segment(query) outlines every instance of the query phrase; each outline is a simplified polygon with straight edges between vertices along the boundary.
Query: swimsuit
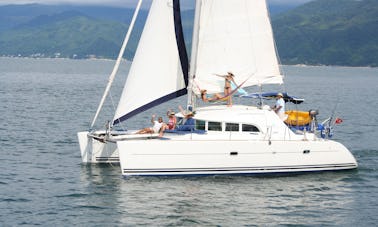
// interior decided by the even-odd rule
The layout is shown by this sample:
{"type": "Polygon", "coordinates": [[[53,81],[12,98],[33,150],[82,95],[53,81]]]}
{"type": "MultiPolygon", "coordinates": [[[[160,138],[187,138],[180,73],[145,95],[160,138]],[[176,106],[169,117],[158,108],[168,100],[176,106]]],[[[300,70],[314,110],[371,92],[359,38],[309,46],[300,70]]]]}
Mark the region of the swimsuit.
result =
{"type": "Polygon", "coordinates": [[[167,124],[169,130],[173,130],[175,128],[175,124],[176,122],[174,118],[171,119],[170,118],[167,124]]]}

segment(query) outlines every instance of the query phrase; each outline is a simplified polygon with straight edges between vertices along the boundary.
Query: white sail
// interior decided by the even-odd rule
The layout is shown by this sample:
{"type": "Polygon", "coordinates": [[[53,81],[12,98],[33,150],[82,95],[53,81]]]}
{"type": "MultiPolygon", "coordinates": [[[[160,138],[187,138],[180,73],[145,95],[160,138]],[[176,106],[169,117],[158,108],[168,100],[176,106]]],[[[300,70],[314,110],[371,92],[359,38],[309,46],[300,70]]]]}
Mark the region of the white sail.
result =
{"type": "Polygon", "coordinates": [[[196,63],[194,86],[194,90],[197,94],[199,89],[206,89],[210,92],[222,92],[224,88],[224,79],[214,75],[217,74],[224,75],[231,71],[235,76],[235,80],[239,85],[245,81],[244,86],[248,86],[264,84],[280,84],[283,82],[278,63],[269,16],[265,0],[202,0],[201,5],[199,30],[196,63]]]}
{"type": "Polygon", "coordinates": [[[151,7],[141,38],[122,93],[114,118],[115,123],[116,123],[136,114],[150,107],[171,99],[175,92],[185,89],[186,87],[181,67],[175,32],[174,21],[173,4],[172,0],[160,0],[158,1],[153,1],[151,7]]]}

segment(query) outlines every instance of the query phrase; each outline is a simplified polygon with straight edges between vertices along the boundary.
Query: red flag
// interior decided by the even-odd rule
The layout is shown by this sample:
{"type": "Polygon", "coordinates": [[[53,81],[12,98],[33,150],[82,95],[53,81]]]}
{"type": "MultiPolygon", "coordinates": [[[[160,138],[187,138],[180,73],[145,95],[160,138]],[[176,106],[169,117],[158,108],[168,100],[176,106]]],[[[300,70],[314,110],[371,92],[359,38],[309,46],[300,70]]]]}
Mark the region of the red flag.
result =
{"type": "Polygon", "coordinates": [[[340,124],[344,121],[340,118],[336,118],[335,120],[335,124],[340,124]]]}

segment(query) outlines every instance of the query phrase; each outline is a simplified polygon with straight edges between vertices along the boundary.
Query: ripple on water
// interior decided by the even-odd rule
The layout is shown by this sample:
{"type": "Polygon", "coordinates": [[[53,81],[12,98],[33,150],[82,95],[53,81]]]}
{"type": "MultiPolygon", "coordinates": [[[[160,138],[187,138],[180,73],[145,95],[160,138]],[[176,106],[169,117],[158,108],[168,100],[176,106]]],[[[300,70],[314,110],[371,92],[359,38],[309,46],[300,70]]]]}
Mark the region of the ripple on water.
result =
{"type": "MultiPolygon", "coordinates": [[[[317,106],[321,110],[319,120],[329,116],[338,94],[342,94],[343,102],[337,109],[344,121],[337,129],[334,138],[347,146],[357,158],[359,165],[358,170],[329,173],[316,173],[288,176],[225,176],[154,178],[137,177],[124,179],[120,175],[120,167],[105,165],[81,165],[76,132],[87,129],[100,100],[109,73],[115,61],[74,61],[58,59],[0,59],[0,107],[2,114],[0,144],[2,170],[0,174],[0,220],[7,220],[5,224],[11,226],[24,225],[62,226],[130,226],[139,225],[154,226],[158,225],[189,226],[241,226],[300,225],[375,226],[378,221],[377,213],[378,201],[378,170],[378,140],[374,139],[377,123],[375,92],[378,82],[377,69],[364,69],[329,67],[286,67],[291,90],[305,96],[306,100],[299,108],[310,109],[317,106]],[[359,94],[362,90],[368,92],[365,102],[361,102],[359,94]],[[355,72],[372,72],[363,75],[354,80],[355,72]],[[3,73],[11,66],[15,71],[3,73]],[[355,86],[362,83],[361,88],[355,86]]],[[[186,103],[186,97],[182,97],[145,112],[131,120],[138,127],[148,126],[151,114],[164,114],[169,107],[177,110],[177,106],[186,103]]],[[[96,127],[100,128],[109,119],[113,117],[113,105],[105,106],[96,127]]],[[[121,93],[123,77],[117,77],[112,96],[121,93]]],[[[127,75],[128,68],[120,70],[122,75],[127,75]]]]}

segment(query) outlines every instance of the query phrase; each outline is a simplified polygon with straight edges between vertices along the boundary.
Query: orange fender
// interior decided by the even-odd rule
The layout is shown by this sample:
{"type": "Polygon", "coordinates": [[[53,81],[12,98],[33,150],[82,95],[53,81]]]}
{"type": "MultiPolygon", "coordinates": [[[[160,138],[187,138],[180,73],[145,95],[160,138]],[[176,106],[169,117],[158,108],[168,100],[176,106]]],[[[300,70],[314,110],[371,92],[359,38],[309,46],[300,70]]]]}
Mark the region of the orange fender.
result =
{"type": "Polygon", "coordinates": [[[285,121],[286,124],[296,126],[303,126],[308,124],[311,122],[311,118],[308,111],[289,110],[284,113],[289,116],[287,118],[285,121]]]}

